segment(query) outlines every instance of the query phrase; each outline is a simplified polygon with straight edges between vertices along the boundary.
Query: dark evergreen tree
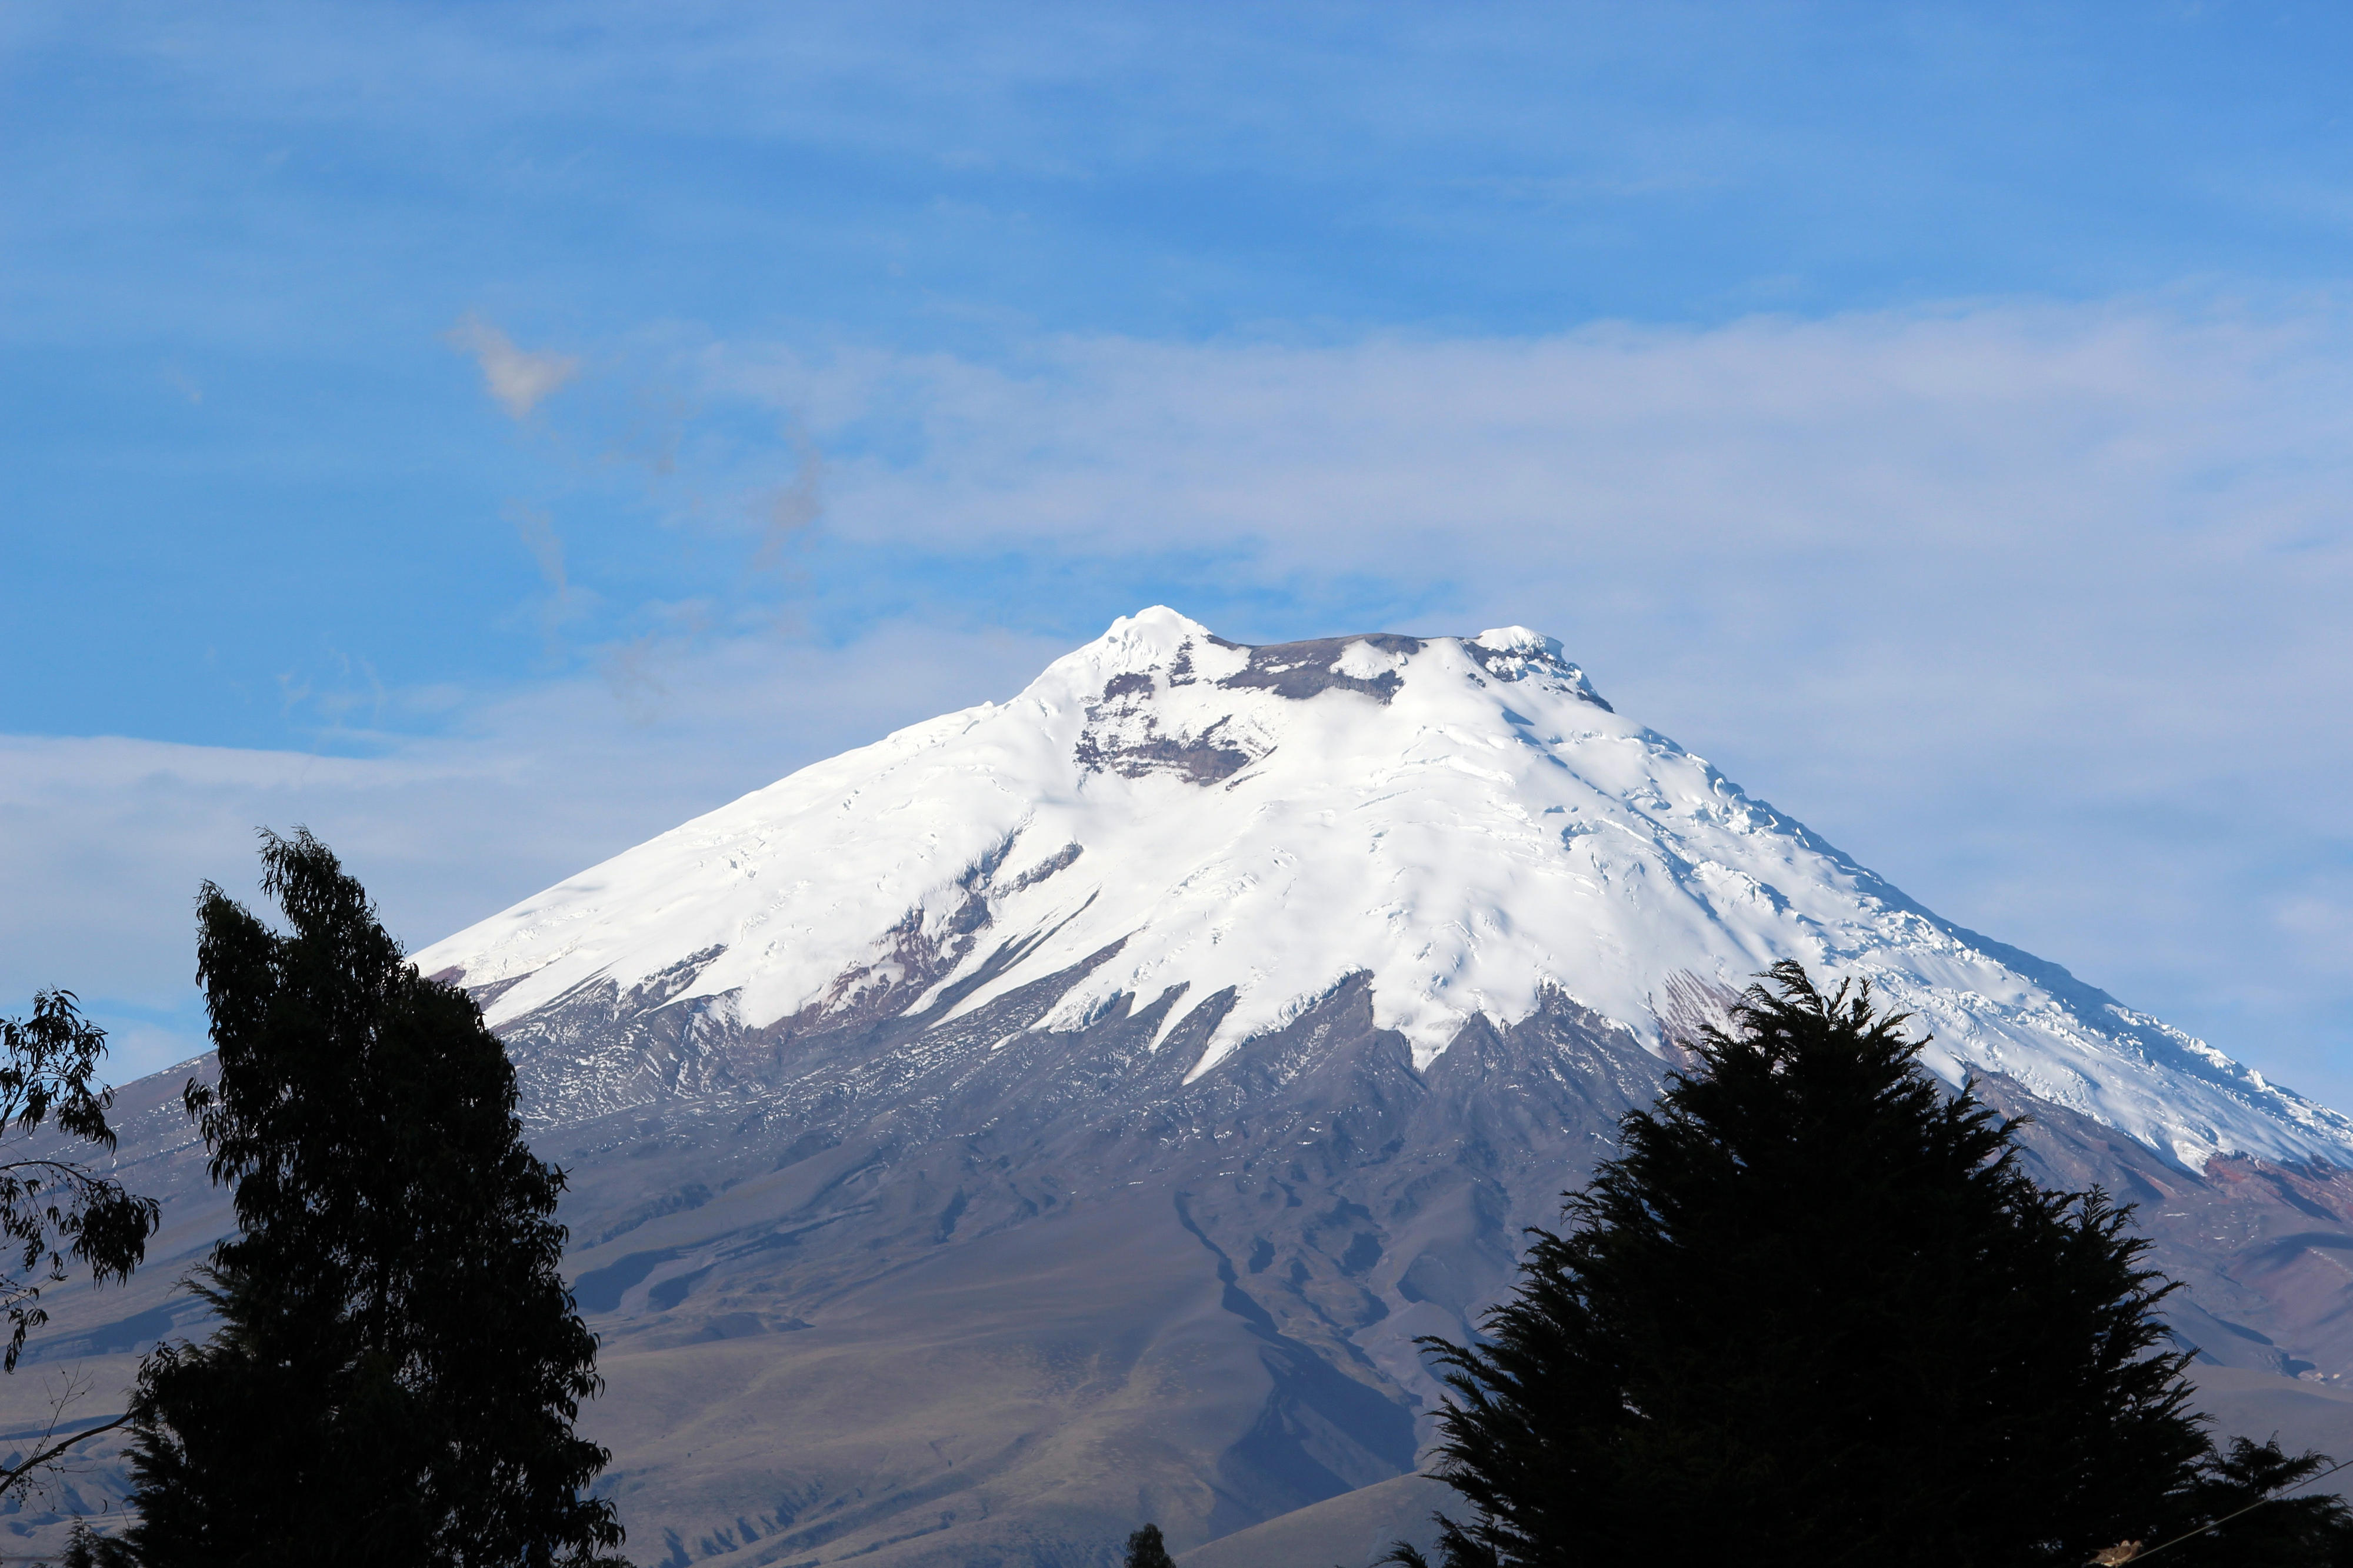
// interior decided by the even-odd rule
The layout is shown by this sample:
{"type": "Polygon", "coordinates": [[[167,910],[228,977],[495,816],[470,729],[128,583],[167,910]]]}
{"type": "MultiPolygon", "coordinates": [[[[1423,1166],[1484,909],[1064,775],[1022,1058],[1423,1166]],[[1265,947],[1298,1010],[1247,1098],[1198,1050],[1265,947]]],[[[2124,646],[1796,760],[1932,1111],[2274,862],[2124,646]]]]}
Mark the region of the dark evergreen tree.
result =
{"type": "Polygon", "coordinates": [[[1147,1523],[1128,1537],[1124,1568],[1174,1568],[1173,1559],[1166,1548],[1162,1533],[1156,1524],[1147,1523]]]}
{"type": "MultiPolygon", "coordinates": [[[[90,1156],[113,1152],[117,1138],[107,1120],[114,1092],[94,1079],[105,1047],[105,1032],[82,1017],[72,992],[37,993],[30,1017],[0,1019],[0,1312],[9,1326],[0,1370],[14,1373],[27,1336],[47,1321],[40,1301],[44,1289],[85,1270],[97,1285],[126,1279],[140,1263],[161,1215],[157,1201],[130,1193],[121,1182],[90,1167],[90,1156]]],[[[70,1447],[121,1424],[118,1420],[66,1431],[68,1394],[60,1397],[56,1427],[0,1471],[0,1499],[10,1495],[51,1466],[70,1447]]]]}
{"type": "Polygon", "coordinates": [[[0,1307],[9,1329],[0,1370],[15,1372],[26,1336],[47,1320],[39,1301],[44,1285],[62,1282],[75,1268],[86,1268],[97,1283],[127,1279],[143,1258],[145,1243],[159,1224],[159,1205],[83,1163],[91,1153],[112,1153],[117,1141],[105,1114],[113,1107],[113,1089],[94,1081],[106,1035],[81,1016],[72,992],[38,993],[30,1018],[0,1020],[0,1242],[13,1256],[0,1277],[0,1307]]]}
{"type": "Polygon", "coordinates": [[[200,900],[199,968],[219,1060],[216,1083],[187,1089],[217,1183],[233,1184],[238,1234],[217,1246],[197,1288],[220,1318],[209,1342],[159,1348],[144,1365],[132,1406],[135,1525],[114,1555],[149,1566],[500,1565],[604,1563],[621,1537],[609,1503],[581,1495],[608,1457],[573,1430],[579,1403],[596,1393],[595,1345],[557,1272],[565,1232],[553,1220],[564,1178],[522,1142],[512,1069],[469,996],[418,975],[328,848],[304,831],[290,840],[265,834],[263,884],[291,928],[280,935],[207,883],[200,900]]]}
{"type": "Polygon", "coordinates": [[[1767,1564],[2076,1564],[2127,1539],[2154,1546],[2212,1511],[2234,1479],[2186,1407],[2185,1352],[2167,1352],[2158,1305],[2172,1288],[2139,1264],[2145,1245],[2103,1193],[2048,1193],[2018,1169],[2010,1122],[1920,1069],[1902,1016],[1877,1014],[1865,986],[1820,994],[1799,965],[1783,963],[1740,1001],[1730,1027],[1694,1042],[1701,1065],[1621,1123],[1622,1152],[1567,1201],[1568,1234],[1536,1233],[1514,1295],[1487,1318],[1483,1345],[1426,1341],[1452,1391],[1435,1468],[1476,1510],[1440,1528],[1451,1568],[1736,1563],[1767,1564]]]}
{"type": "Polygon", "coordinates": [[[2145,1549],[2163,1547],[2168,1568],[2353,1568],[2353,1511],[2340,1496],[2320,1490],[2309,1495],[2278,1495],[2311,1481],[2330,1467],[2327,1457],[2312,1452],[2290,1458],[2274,1440],[2261,1445],[2238,1437],[2226,1452],[2209,1453],[2162,1538],[2139,1543],[2145,1549]]]}

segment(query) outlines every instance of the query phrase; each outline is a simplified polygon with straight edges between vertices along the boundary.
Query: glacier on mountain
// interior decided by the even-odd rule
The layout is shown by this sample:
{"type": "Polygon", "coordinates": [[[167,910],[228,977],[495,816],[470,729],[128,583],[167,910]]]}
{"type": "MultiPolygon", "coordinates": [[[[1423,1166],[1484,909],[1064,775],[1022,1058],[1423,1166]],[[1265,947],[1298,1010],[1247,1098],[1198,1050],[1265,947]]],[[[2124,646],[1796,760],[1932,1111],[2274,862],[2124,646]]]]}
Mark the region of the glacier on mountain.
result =
{"type": "Polygon", "coordinates": [[[1154,607],[1054,663],[1017,698],[943,716],[797,773],[576,876],[415,956],[477,992],[495,1026],[599,982],[628,989],[664,978],[668,1005],[723,1005],[745,1029],[860,1009],[957,1018],[1047,974],[1083,972],[1034,1027],[1075,1030],[1118,1005],[1168,1000],[1156,1043],[1198,1007],[1223,1008],[1189,1074],[1207,1073],[1240,1043],[1285,1024],[1357,974],[1367,977],[1376,1024],[1402,1035],[1423,1068],[1478,1021],[1508,1028],[1557,993],[1663,1053],[1672,994],[1733,990],[1785,956],[1827,976],[1861,978],[1936,1035],[1924,1059],[1948,1081],[1995,1072],[2196,1169],[2217,1152],[2353,1166],[2353,1122],[2046,963],[1941,920],[1676,743],[1615,712],[1552,639],[1517,626],[1467,638],[1371,635],[1250,648],[1154,607]]]}

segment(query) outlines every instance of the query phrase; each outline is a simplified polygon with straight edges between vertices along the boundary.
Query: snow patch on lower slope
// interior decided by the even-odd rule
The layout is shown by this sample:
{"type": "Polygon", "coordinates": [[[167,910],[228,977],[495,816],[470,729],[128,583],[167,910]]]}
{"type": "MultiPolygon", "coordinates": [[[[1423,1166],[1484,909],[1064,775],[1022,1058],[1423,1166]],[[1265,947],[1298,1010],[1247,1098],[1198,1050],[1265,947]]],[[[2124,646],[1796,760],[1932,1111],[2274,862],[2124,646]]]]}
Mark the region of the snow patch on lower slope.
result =
{"type": "Polygon", "coordinates": [[[1368,975],[1377,1023],[1403,1034],[1423,1067],[1477,1016],[1503,1028],[1533,1014],[1551,991],[1657,1041],[1656,1003],[1679,973],[1735,989],[1779,957],[1862,979],[1936,1032],[1928,1060],[1948,1079],[1996,1070],[2192,1165],[2219,1151],[2353,1164],[2353,1124],[2048,965],[1942,921],[1672,742],[1613,712],[1549,638],[1515,627],[1469,639],[1370,637],[1246,649],[1168,610],[1132,616],[1052,666],[1014,700],[950,714],[807,769],[638,847],[418,954],[419,964],[497,986],[492,1023],[515,1021],[591,978],[628,987],[713,948],[681,996],[729,994],[746,1026],[896,995],[903,1007],[988,974],[943,1016],[957,1016],[1112,948],[1037,1026],[1072,1030],[1128,995],[1145,1005],[1180,985],[1187,1006],[1230,991],[1233,1000],[1189,1071],[1197,1075],[1359,973],[1368,975]]]}

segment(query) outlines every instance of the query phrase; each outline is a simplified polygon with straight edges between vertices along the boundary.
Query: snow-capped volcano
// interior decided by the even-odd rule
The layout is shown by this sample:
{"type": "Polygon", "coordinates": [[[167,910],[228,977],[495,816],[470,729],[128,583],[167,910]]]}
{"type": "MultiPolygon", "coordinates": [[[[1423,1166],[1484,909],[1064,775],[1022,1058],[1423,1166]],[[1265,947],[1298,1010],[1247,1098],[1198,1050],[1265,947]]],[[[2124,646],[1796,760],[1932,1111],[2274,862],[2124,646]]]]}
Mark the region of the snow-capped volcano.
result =
{"type": "MultiPolygon", "coordinates": [[[[2016,1158],[2048,1188],[2118,1194],[2167,1279],[2167,1322],[2216,1391],[2247,1395],[2225,1432],[2290,1432],[2353,1376],[2353,1125],[2042,963],[1939,920],[1683,749],[1614,710],[1548,638],[1516,627],[1464,638],[1372,635],[1250,648],[1155,608],[1054,664],[1015,700],[945,716],[801,772],[638,847],[415,956],[480,999],[510,1052],[533,1148],[565,1170],[566,1277],[601,1343],[607,1393],[586,1411],[630,1533],[674,1565],[1053,1568],[1108,1561],[1145,1518],[1177,1549],[1395,1497],[1430,1436],[1428,1334],[1462,1342],[1514,1284],[1528,1227],[1549,1226],[1682,1057],[1669,1045],[1776,958],[1871,983],[1936,1033],[1931,1064],[2024,1123],[2016,1158]]],[[[227,1221],[181,1110],[178,1071],[125,1089],[118,1164],[168,1199],[158,1256],[193,1255],[227,1221]]],[[[58,1306],[57,1351],[75,1357],[147,1343],[185,1302],[162,1276],[58,1306]]],[[[1348,1525],[1367,1561],[1430,1508],[1426,1496],[1390,1523],[1348,1525]]]]}
{"type": "Polygon", "coordinates": [[[594,981],[627,991],[659,983],[665,1005],[721,1004],[744,1030],[846,1013],[919,1015],[942,1026],[1046,975],[1077,973],[1032,1028],[1076,1030],[1120,1006],[1161,1009],[1155,1047],[1200,1008],[1214,1023],[1185,1072],[1198,1077],[1243,1041],[1287,1024],[1356,974],[1367,977],[1375,1024],[1401,1033],[1424,1068],[1477,1018],[1507,1029],[1556,993],[1659,1047],[1672,995],[1737,988],[1773,960],[1793,956],[1821,974],[1862,977],[1936,1033],[1928,1061],[1947,1079],[1993,1071],[2195,1168],[2217,1151],[2353,1165],[2353,1122],[2047,965],[1941,921],[1694,755],[1610,708],[1553,639],[1517,626],[1466,638],[1373,635],[1260,647],[1235,645],[1167,608],[1151,608],[1054,663],[1016,699],[946,715],[800,772],[598,866],[416,955],[484,995],[493,1025],[522,1017],[594,981]]]}

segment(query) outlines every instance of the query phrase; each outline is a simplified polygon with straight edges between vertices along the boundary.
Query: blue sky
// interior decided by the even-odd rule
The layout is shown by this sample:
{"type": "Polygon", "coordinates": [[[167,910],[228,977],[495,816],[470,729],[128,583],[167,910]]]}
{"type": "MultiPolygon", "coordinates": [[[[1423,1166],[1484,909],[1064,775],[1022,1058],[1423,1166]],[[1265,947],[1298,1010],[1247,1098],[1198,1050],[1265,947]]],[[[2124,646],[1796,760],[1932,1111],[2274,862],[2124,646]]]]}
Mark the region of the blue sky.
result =
{"type": "Polygon", "coordinates": [[[197,879],[245,879],[254,824],[309,821],[343,847],[419,944],[681,818],[895,724],[1009,690],[1121,612],[1165,601],[1245,639],[1526,623],[1560,636],[1605,692],[1957,920],[2042,953],[2294,1083],[2353,1106],[2348,481],[2353,463],[2353,132],[2342,111],[2353,12],[2298,5],[17,5],[0,14],[0,584],[7,607],[0,721],[0,998],[69,984],[94,1001],[139,1068],[197,1048],[187,907],[197,879]]]}

